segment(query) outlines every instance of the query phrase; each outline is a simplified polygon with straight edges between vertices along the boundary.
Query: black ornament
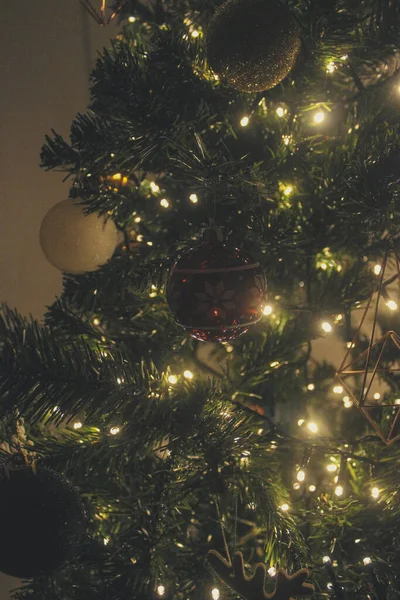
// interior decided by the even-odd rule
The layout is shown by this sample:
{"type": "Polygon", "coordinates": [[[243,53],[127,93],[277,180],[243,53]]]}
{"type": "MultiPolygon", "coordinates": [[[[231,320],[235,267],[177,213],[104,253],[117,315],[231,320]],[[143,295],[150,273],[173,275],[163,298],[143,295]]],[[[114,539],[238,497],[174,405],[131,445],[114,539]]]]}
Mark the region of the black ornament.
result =
{"type": "Polygon", "coordinates": [[[228,0],[218,8],[211,21],[207,36],[207,53],[210,66],[222,79],[237,90],[250,93],[267,90],[275,86],[287,76],[293,67],[300,50],[301,42],[297,22],[288,8],[277,0],[228,0]]]}
{"type": "Polygon", "coordinates": [[[79,494],[65,477],[49,469],[40,467],[36,469],[27,466],[10,470],[5,468],[0,479],[0,530],[1,534],[0,555],[0,571],[19,578],[31,578],[49,574],[61,566],[69,558],[80,542],[85,529],[85,515],[83,505],[79,494]]]}
{"type": "Polygon", "coordinates": [[[266,297],[266,282],[259,264],[245,251],[225,244],[207,235],[204,241],[183,253],[172,267],[167,284],[167,298],[170,309],[177,323],[193,337],[202,341],[217,341],[222,342],[234,339],[246,332],[250,326],[261,319],[266,297]]]}

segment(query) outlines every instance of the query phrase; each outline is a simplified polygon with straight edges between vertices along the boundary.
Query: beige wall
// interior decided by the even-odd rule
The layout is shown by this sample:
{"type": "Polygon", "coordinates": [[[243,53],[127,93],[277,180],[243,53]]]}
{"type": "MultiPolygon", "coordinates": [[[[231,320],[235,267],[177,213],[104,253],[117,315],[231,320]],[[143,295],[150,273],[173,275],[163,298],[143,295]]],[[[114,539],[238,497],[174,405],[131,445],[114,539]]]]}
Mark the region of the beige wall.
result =
{"type": "MultiPolygon", "coordinates": [[[[6,302],[23,313],[31,313],[38,318],[42,315],[46,304],[50,304],[61,288],[61,274],[46,261],[41,252],[38,241],[38,230],[43,216],[52,205],[65,197],[68,192],[68,185],[62,183],[62,174],[45,172],[39,168],[39,153],[45,135],[52,127],[66,135],[74,115],[79,111],[84,111],[88,102],[88,75],[91,63],[96,55],[96,49],[106,45],[115,32],[115,27],[101,28],[84,11],[77,0],[0,0],[0,228],[0,302],[6,302]]],[[[0,575],[0,600],[9,598],[7,590],[16,586],[17,580],[0,575]]],[[[100,6],[100,0],[93,0],[93,4],[100,6]]]]}
{"type": "MultiPolygon", "coordinates": [[[[97,48],[106,45],[115,32],[115,27],[101,28],[86,13],[77,0],[21,0],[9,2],[2,0],[0,14],[0,72],[1,78],[0,115],[0,301],[5,301],[22,312],[39,316],[60,290],[62,275],[43,258],[38,242],[38,229],[43,216],[52,205],[65,197],[68,192],[68,184],[62,184],[62,173],[47,173],[39,168],[39,153],[45,134],[53,127],[64,134],[68,133],[71,122],[77,112],[85,110],[88,102],[88,73],[97,48]]],[[[100,0],[93,0],[93,4],[100,6],[100,0]]]]}

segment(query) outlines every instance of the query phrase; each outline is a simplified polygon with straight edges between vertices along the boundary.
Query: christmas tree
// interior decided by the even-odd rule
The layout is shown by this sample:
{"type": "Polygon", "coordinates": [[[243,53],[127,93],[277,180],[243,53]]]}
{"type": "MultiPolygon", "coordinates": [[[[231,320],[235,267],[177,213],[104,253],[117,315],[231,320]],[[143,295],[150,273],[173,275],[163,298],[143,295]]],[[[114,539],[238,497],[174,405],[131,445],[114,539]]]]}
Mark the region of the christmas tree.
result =
{"type": "Polygon", "coordinates": [[[113,3],[122,32],[99,57],[91,77],[91,107],[73,121],[69,141],[55,132],[47,137],[41,156],[43,168],[60,170],[70,184],[71,196],[46,217],[40,234],[44,252],[64,273],[64,290],[40,324],[5,307],[1,311],[0,393],[3,436],[0,489],[3,534],[0,570],[30,579],[16,593],[17,597],[45,600],[197,599],[314,597],[341,600],[394,600],[400,598],[399,424],[398,251],[400,143],[400,3],[396,0],[289,0],[281,4],[267,0],[158,0],[113,3]],[[340,338],[340,360],[320,359],[318,340],[340,338]]]}

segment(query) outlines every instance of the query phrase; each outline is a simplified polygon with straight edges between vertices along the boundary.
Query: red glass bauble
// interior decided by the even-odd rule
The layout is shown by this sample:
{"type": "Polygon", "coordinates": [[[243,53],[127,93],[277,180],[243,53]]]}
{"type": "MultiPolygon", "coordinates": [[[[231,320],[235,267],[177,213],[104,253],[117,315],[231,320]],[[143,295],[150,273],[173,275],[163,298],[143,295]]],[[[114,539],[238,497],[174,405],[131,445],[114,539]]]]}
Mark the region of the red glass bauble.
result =
{"type": "Polygon", "coordinates": [[[167,285],[167,298],[170,309],[176,322],[195,338],[202,341],[217,341],[222,342],[234,339],[246,332],[250,326],[260,320],[266,296],[266,282],[259,264],[245,251],[217,241],[207,240],[183,253],[176,261],[171,270],[167,285]]]}

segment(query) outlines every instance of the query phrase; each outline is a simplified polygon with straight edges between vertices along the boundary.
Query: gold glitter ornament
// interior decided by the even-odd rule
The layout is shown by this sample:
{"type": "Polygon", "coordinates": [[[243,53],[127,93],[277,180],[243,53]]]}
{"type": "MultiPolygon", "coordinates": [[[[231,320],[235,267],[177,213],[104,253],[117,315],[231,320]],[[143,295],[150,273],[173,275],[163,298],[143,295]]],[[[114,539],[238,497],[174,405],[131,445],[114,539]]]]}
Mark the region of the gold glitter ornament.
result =
{"type": "Polygon", "coordinates": [[[118,241],[118,234],[115,224],[111,219],[106,220],[95,213],[86,216],[82,206],[75,203],[71,198],[58,203],[45,215],[40,228],[40,243],[44,254],[51,264],[62,271],[77,274],[96,270],[111,258],[116,248],[118,241]]]}
{"type": "Polygon", "coordinates": [[[209,64],[218,76],[238,91],[251,93],[267,90],[275,86],[287,76],[295,64],[301,45],[298,25],[290,10],[284,5],[266,0],[228,0],[218,8],[211,21],[207,36],[207,53],[209,64]]]}

